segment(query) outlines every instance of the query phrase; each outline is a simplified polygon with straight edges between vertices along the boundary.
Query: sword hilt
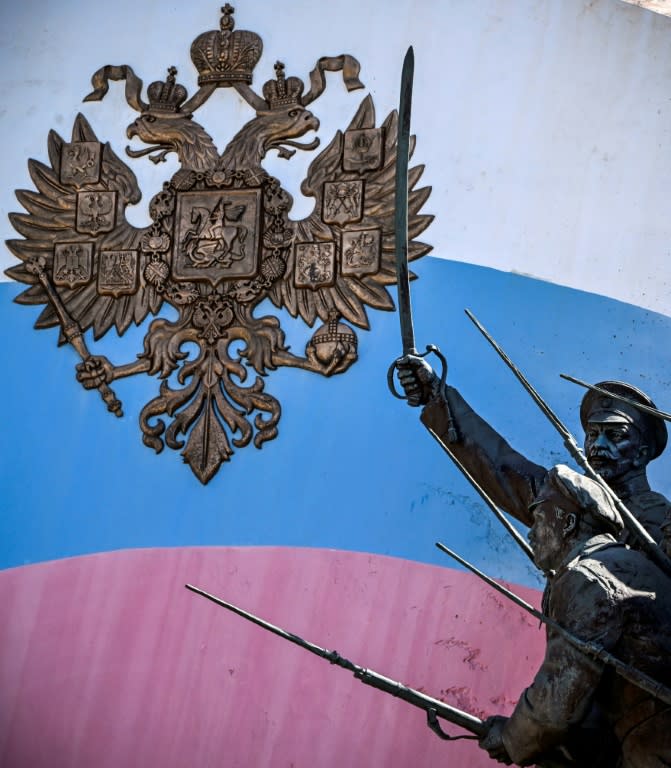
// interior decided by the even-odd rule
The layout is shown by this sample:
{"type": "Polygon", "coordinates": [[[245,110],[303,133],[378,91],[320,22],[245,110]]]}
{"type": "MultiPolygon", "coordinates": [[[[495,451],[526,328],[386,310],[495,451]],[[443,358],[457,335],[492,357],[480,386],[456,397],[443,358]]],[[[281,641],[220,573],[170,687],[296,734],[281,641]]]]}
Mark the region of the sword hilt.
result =
{"type": "Polygon", "coordinates": [[[435,344],[428,344],[424,353],[420,353],[414,349],[410,350],[403,356],[395,360],[390,366],[387,373],[387,379],[388,387],[393,396],[407,402],[409,398],[405,394],[400,394],[396,388],[394,378],[394,372],[398,369],[401,362],[408,354],[423,358],[427,357],[431,353],[435,354],[441,362],[441,372],[438,383],[438,393],[443,399],[447,408],[448,428],[447,440],[451,443],[456,442],[458,438],[457,433],[447,399],[446,390],[446,383],[448,367],[446,358],[435,344]]]}

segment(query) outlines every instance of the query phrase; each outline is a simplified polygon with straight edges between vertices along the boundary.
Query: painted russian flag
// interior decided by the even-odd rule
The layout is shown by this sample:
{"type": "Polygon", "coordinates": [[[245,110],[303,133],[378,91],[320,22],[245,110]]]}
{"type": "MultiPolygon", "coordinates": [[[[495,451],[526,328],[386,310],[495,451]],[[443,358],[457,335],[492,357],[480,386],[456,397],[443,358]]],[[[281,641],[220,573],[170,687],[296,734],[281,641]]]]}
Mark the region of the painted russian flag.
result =
{"type": "MultiPolygon", "coordinates": [[[[56,346],[57,332],[31,330],[38,312],[12,304],[18,285],[0,284],[0,327],[5,328],[0,536],[0,763],[3,768],[383,768],[442,764],[470,768],[494,765],[474,741],[443,742],[427,729],[423,712],[367,687],[348,674],[184,590],[190,582],[315,643],[480,717],[509,712],[543,658],[544,634],[535,621],[435,550],[439,539],[537,605],[543,585],[538,574],[420,424],[419,413],[389,396],[385,371],[401,351],[397,315],[371,312],[371,332],[359,334],[359,361],[344,375],[329,379],[287,368],[273,372],[267,386],[283,405],[278,439],[239,451],[205,487],[172,450],[156,455],[142,444],[138,412],[158,392],[159,379],[143,376],[114,382],[126,416],[116,419],[74,381],[75,352],[56,346]]],[[[387,73],[390,52],[415,44],[421,76],[415,95],[418,150],[435,190],[427,205],[437,217],[426,238],[441,255],[490,266],[427,257],[413,267],[421,278],[412,285],[417,343],[437,343],[449,361],[449,381],[519,450],[543,466],[569,462],[560,439],[462,312],[470,307],[578,437],[581,391],[559,378],[560,371],[591,381],[620,378],[644,390],[667,412],[671,403],[671,318],[664,301],[668,271],[667,179],[658,145],[668,139],[668,88],[648,61],[651,49],[668,56],[666,20],[641,21],[638,9],[608,0],[554,4],[523,0],[500,14],[504,4],[426,3],[362,3],[354,20],[336,4],[324,4],[317,38],[313,3],[298,2],[280,19],[274,4],[238,13],[241,25],[267,35],[271,59],[295,46],[291,71],[307,72],[319,55],[347,48],[367,63],[364,80],[380,88],[376,101],[395,105],[398,72],[387,73]],[[630,114],[647,139],[628,143],[630,114]],[[578,258],[595,260],[589,281],[583,281],[578,258]],[[547,280],[514,275],[508,261],[547,280]],[[438,75],[449,100],[434,102],[438,75]],[[394,84],[378,83],[369,74],[383,72],[394,84]],[[637,187],[626,173],[637,166],[637,187]],[[584,284],[590,293],[562,286],[584,284]]],[[[59,33],[58,65],[71,107],[87,91],[89,72],[109,61],[130,61],[142,49],[147,73],[159,66],[149,42],[157,17],[122,0],[100,36],[99,21],[74,2],[68,13],[44,6],[59,33]],[[126,18],[143,19],[125,37],[126,18]]],[[[12,144],[11,188],[28,186],[24,158],[39,152],[47,129],[58,124],[66,97],[56,88],[47,107],[34,76],[24,83],[35,105],[3,119],[12,144]],[[22,127],[39,123],[40,139],[28,141],[22,127]]],[[[161,17],[166,37],[186,48],[178,65],[189,72],[187,41],[215,18],[203,2],[161,17]]],[[[90,346],[120,365],[142,350],[144,327],[90,346]]],[[[653,489],[671,494],[667,456],[649,466],[653,489]]],[[[126,126],[130,116],[108,101],[91,122],[126,126]]],[[[291,347],[301,351],[312,331],[283,320],[291,347]]],[[[354,102],[331,120],[342,128],[357,106],[354,102]]]]}
{"type": "MultiPolygon", "coordinates": [[[[508,712],[542,658],[544,634],[528,616],[448,561],[432,546],[438,538],[493,575],[515,582],[523,597],[538,603],[539,577],[419,423],[418,414],[392,398],[386,390],[386,367],[399,351],[395,315],[376,315],[375,328],[361,343],[361,360],[344,376],[329,380],[292,370],[278,371],[273,383],[284,410],[278,438],[262,448],[240,450],[205,488],[171,451],[156,456],[141,444],[136,415],[157,382],[148,378],[115,382],[127,415],[119,421],[108,414],[96,394],[80,390],[72,380],[73,351],[55,347],[55,334],[32,332],[21,308],[9,302],[17,287],[5,285],[0,309],[5,326],[18,327],[21,341],[8,350],[6,370],[24,373],[5,378],[6,434],[12,437],[4,465],[0,592],[5,619],[0,630],[0,754],[6,766],[139,766],[394,765],[447,760],[459,765],[484,766],[491,761],[473,742],[443,743],[426,729],[423,712],[360,684],[349,675],[184,590],[191,582],[322,646],[479,716],[508,712]]],[[[521,450],[546,465],[566,460],[560,441],[460,311],[447,305],[451,295],[474,310],[578,435],[578,392],[556,376],[567,369],[593,381],[604,377],[604,355],[610,376],[631,379],[631,371],[647,371],[656,397],[671,374],[663,357],[651,373],[648,348],[665,348],[671,332],[671,319],[600,297],[486,269],[427,258],[418,268],[422,278],[414,285],[418,339],[438,343],[449,357],[451,381],[521,450]],[[599,314],[612,320],[585,338],[584,324],[599,314]],[[613,336],[628,358],[619,363],[613,336]]],[[[652,464],[653,487],[668,491],[652,464]]]]}

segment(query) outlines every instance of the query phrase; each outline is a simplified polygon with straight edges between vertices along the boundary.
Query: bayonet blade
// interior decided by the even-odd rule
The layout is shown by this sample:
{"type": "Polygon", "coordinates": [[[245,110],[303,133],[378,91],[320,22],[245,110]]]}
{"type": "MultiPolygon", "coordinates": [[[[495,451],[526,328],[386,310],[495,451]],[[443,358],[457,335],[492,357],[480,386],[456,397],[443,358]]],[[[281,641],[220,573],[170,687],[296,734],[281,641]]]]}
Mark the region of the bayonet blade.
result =
{"type": "Polygon", "coordinates": [[[404,59],[402,70],[400,94],[395,183],[395,231],[396,271],[398,291],[398,306],[403,350],[403,354],[416,354],[410,295],[408,261],[408,175],[412,94],[414,69],[414,51],[410,45],[404,59]]]}
{"type": "Polygon", "coordinates": [[[590,384],[582,380],[569,375],[560,373],[560,377],[566,380],[593,391],[627,404],[643,412],[667,421],[671,421],[671,414],[624,396],[595,385],[590,384]]]}
{"type": "Polygon", "coordinates": [[[353,672],[355,678],[364,684],[399,698],[416,707],[422,709],[427,713],[429,727],[442,738],[446,738],[435,718],[440,717],[461,727],[482,738],[487,733],[487,726],[477,717],[431,697],[420,691],[408,687],[402,683],[391,679],[372,670],[358,665],[341,656],[335,651],[330,651],[305,640],[240,608],[190,584],[185,584],[186,588],[249,621],[303,648],[335,665],[353,672]]]}

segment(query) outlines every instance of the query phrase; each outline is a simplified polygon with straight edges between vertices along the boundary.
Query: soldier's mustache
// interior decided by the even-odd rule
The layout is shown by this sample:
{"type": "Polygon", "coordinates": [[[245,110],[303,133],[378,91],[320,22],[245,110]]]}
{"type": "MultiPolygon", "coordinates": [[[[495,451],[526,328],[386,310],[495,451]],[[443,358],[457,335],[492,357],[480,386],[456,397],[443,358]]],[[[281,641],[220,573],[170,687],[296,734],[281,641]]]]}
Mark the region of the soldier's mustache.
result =
{"type": "Polygon", "coordinates": [[[614,460],[616,458],[610,450],[606,448],[592,448],[588,453],[589,458],[596,458],[614,460]]]}

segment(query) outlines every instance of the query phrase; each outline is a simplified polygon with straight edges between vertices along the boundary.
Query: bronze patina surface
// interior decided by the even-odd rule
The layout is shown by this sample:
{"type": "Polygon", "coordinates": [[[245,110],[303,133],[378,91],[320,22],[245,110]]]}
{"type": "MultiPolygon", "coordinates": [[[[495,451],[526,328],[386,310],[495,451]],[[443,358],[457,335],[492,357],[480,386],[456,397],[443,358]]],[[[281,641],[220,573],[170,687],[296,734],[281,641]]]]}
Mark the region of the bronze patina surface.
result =
{"type": "MultiPolygon", "coordinates": [[[[190,54],[198,73],[198,90],[190,97],[171,66],[165,80],[151,83],[143,96],[143,83],[130,66],[103,66],[92,76],[93,91],[84,100],[97,101],[106,96],[110,81],[124,81],[126,101],[139,115],[126,129],[127,137],[147,144],[145,149],[126,148],[127,156],[162,162],[168,153],[176,153],[181,167],[149,201],[150,225],[141,229],[127,222],[126,206],[140,202],[141,193],[134,174],[108,144],[100,141],[83,115],[76,117],[70,142],[51,131],[48,142],[49,166],[30,159],[28,168],[36,190],[16,192],[26,212],[9,216],[22,239],[10,240],[7,246],[21,262],[6,273],[29,287],[16,298],[19,303],[44,306],[35,328],[61,327],[60,343],[71,342],[81,357],[76,377],[87,388],[97,388],[114,413],[121,416],[121,406],[108,385],[118,378],[144,373],[161,378],[159,393],[143,408],[139,419],[144,443],[160,452],[166,445],[179,451],[201,482],[207,483],[236,449],[252,443],[258,448],[278,435],[281,404],[265,387],[265,375],[284,365],[328,376],[345,372],[357,359],[358,339],[353,327],[369,330],[367,308],[394,309],[387,287],[394,283],[394,172],[398,124],[396,111],[378,125],[371,96],[364,98],[352,120],[312,161],[301,191],[316,201],[311,215],[291,221],[292,197],[261,165],[270,150],[289,160],[297,150],[315,151],[320,140],[302,139],[319,129],[319,120],[308,106],[326,90],[326,72],[340,73],[349,92],[362,87],[357,60],[349,55],[319,58],[306,86],[300,78],[286,75],[281,61],[258,94],[251,85],[263,48],[259,34],[235,28],[232,6],[223,6],[219,28],[196,37],[190,54]],[[234,89],[256,114],[234,134],[222,152],[193,115],[218,89],[234,89]],[[137,361],[115,365],[104,356],[91,354],[82,337],[89,331],[95,341],[114,328],[119,335],[159,314],[166,304],[177,310],[177,319],[156,318],[149,326],[137,361]],[[257,316],[254,310],[266,299],[316,330],[301,356],[289,350],[278,317],[268,314],[257,316]],[[184,351],[195,344],[195,355],[184,351]]],[[[431,249],[416,239],[433,218],[420,213],[431,188],[415,189],[423,167],[410,169],[409,259],[417,259],[431,249]]]]}

